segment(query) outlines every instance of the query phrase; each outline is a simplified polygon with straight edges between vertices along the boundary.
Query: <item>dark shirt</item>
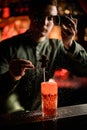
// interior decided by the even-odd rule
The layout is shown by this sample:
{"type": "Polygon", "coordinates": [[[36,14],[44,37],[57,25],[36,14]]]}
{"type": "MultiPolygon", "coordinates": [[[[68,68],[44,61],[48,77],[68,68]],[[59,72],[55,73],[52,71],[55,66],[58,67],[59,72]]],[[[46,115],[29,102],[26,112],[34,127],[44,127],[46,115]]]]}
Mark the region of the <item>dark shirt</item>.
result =
{"type": "Polygon", "coordinates": [[[40,88],[40,84],[43,80],[43,69],[41,68],[41,64],[39,60],[40,59],[42,55],[45,55],[47,57],[48,61],[48,63],[46,69],[46,80],[48,80],[53,77],[54,72],[56,68],[65,68],[75,75],[80,76],[87,76],[87,54],[84,48],[75,41],[73,41],[73,44],[70,50],[66,50],[63,45],[62,41],[57,39],[50,39],[46,38],[45,41],[38,43],[34,41],[34,40],[30,38],[28,32],[23,33],[25,34],[21,34],[5,40],[0,43],[0,103],[0,110],[5,112],[6,111],[8,112],[15,111],[15,110],[14,106],[16,106],[16,101],[17,99],[21,107],[19,108],[22,108],[26,110],[36,110],[41,108],[41,101],[40,88]],[[11,77],[9,73],[9,63],[11,60],[12,59],[25,59],[29,60],[34,64],[35,68],[34,70],[26,70],[26,72],[25,76],[22,77],[20,81],[14,82],[11,77]],[[12,95],[13,97],[12,102],[11,99],[12,95]],[[12,107],[11,105],[13,105],[13,109],[12,107]]]}

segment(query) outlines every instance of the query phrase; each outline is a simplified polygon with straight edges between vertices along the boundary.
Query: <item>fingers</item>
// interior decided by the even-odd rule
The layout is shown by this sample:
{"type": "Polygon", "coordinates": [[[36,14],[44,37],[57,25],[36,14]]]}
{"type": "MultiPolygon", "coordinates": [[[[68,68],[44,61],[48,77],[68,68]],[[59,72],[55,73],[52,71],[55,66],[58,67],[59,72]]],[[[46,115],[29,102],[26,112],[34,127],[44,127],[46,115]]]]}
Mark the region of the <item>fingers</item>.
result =
{"type": "Polygon", "coordinates": [[[14,77],[17,76],[24,76],[25,74],[26,69],[34,69],[35,68],[31,61],[23,59],[14,59],[10,62],[9,67],[9,69],[13,77],[14,75],[14,77]]]}
{"type": "Polygon", "coordinates": [[[17,69],[22,68],[27,69],[31,68],[34,69],[34,66],[31,61],[23,59],[14,59],[10,62],[10,66],[14,67],[15,68],[19,68],[17,69]]]}
{"type": "Polygon", "coordinates": [[[63,24],[61,29],[62,35],[65,34],[63,35],[70,37],[68,36],[72,36],[75,35],[75,31],[73,30],[72,26],[68,25],[70,26],[68,27],[63,24]]]}
{"type": "Polygon", "coordinates": [[[69,33],[72,34],[72,35],[77,33],[77,19],[71,17],[71,18],[67,16],[64,16],[61,20],[61,28],[63,32],[65,31],[67,33],[71,32],[69,33]]]}
{"type": "Polygon", "coordinates": [[[60,21],[61,25],[60,23],[61,29],[61,34],[64,46],[65,46],[65,48],[69,49],[72,44],[72,42],[74,39],[77,32],[77,19],[76,19],[72,17],[67,16],[63,16],[61,19],[61,23],[60,21]]]}
{"type": "Polygon", "coordinates": [[[33,63],[27,60],[20,60],[20,63],[19,64],[21,68],[30,69],[34,69],[34,65],[32,64],[33,63]]]}

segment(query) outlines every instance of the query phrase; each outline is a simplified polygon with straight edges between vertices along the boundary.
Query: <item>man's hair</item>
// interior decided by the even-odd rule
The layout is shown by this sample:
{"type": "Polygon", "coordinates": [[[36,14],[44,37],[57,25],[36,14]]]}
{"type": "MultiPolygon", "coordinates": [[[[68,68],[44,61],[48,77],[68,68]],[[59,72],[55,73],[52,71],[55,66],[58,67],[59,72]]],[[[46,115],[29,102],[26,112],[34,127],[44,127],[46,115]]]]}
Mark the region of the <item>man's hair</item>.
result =
{"type": "Polygon", "coordinates": [[[29,0],[29,14],[31,15],[33,13],[39,12],[40,13],[47,7],[45,6],[52,5],[53,5],[57,7],[57,0],[29,0]]]}

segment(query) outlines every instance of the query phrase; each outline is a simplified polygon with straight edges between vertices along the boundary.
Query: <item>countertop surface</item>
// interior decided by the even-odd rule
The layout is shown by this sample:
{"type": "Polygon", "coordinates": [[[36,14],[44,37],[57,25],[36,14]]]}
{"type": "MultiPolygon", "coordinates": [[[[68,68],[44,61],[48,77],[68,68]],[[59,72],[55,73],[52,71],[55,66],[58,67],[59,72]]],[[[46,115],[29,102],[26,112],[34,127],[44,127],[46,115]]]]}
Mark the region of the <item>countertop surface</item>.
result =
{"type": "Polygon", "coordinates": [[[86,125],[87,123],[87,104],[78,104],[80,105],[75,105],[63,107],[59,107],[57,110],[57,114],[56,117],[43,117],[41,111],[34,111],[30,112],[26,111],[21,111],[8,114],[4,114],[0,116],[0,125],[1,129],[3,127],[7,127],[11,128],[11,127],[16,129],[20,127],[26,127],[24,126],[31,127],[31,126],[34,127],[34,125],[36,129],[38,126],[40,130],[45,129],[49,127],[52,129],[58,129],[56,128],[60,129],[59,128],[63,129],[64,128],[68,128],[69,125],[71,125],[71,126],[76,128],[79,127],[77,128],[81,127],[79,128],[87,127],[86,125]],[[44,128],[43,126],[44,123],[44,128]]]}

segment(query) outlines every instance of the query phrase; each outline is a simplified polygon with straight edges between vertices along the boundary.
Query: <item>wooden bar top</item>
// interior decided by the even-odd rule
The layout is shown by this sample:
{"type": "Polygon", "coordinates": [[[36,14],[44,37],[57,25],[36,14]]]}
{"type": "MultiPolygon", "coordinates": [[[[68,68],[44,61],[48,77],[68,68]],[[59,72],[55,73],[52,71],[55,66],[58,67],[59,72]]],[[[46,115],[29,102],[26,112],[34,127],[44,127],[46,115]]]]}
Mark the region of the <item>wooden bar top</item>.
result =
{"type": "Polygon", "coordinates": [[[12,128],[18,129],[16,128],[23,127],[25,130],[25,127],[30,127],[28,128],[33,127],[34,129],[34,127],[39,129],[42,130],[42,128],[46,130],[47,129],[50,127],[52,130],[57,130],[58,127],[58,130],[68,128],[71,124],[71,128],[78,128],[76,127],[80,128],[83,127],[81,128],[87,127],[87,104],[78,104],[80,105],[67,106],[63,107],[59,107],[57,110],[57,116],[55,117],[42,117],[42,115],[41,111],[31,111],[33,112],[23,111],[15,112],[10,114],[6,114],[0,115],[0,128],[5,128],[3,127],[7,128],[8,127],[14,129],[12,128]]]}

